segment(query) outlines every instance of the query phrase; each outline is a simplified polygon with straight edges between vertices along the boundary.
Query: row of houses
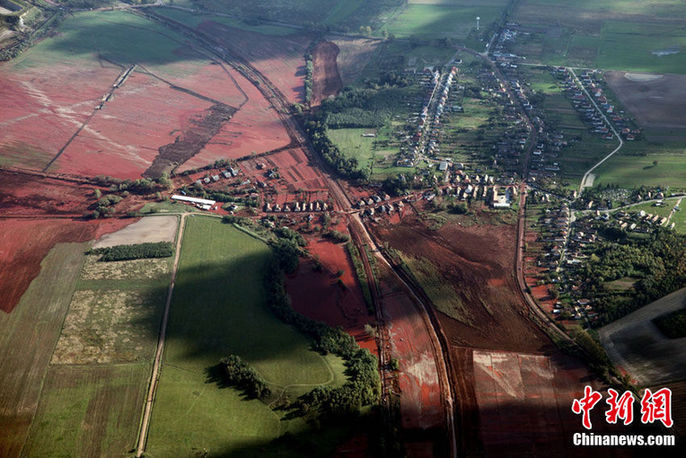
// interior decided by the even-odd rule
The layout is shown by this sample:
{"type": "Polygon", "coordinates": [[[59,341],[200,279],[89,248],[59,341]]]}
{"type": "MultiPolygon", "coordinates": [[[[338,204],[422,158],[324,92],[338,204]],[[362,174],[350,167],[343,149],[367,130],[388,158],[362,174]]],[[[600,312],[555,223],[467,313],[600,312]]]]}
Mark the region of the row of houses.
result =
{"type": "Polygon", "coordinates": [[[332,207],[327,202],[321,201],[299,202],[295,202],[285,203],[281,205],[277,203],[273,204],[267,202],[264,206],[264,212],[314,212],[327,211],[332,207]]]}
{"type": "Polygon", "coordinates": [[[603,90],[600,82],[601,74],[595,70],[587,70],[581,73],[580,78],[582,84],[595,100],[600,109],[604,111],[606,115],[626,141],[634,141],[640,133],[640,129],[631,128],[628,119],[624,116],[623,112],[616,112],[614,105],[610,103],[603,90]]]}
{"type": "Polygon", "coordinates": [[[457,85],[456,76],[458,71],[456,67],[451,67],[449,71],[442,73],[438,70],[425,71],[419,80],[419,85],[427,89],[420,111],[410,113],[407,120],[407,126],[409,133],[403,140],[399,156],[396,162],[396,166],[413,167],[421,156],[433,156],[439,153],[438,138],[440,131],[441,116],[448,110],[462,109],[454,104],[454,97],[451,97],[451,89],[457,85]]]}
{"type": "MultiPolygon", "coordinates": [[[[195,183],[200,186],[220,181],[221,178],[228,179],[239,176],[240,170],[235,168],[231,167],[229,169],[223,170],[211,175],[205,176],[204,178],[196,180],[195,183]]],[[[248,183],[241,183],[244,184],[249,184],[249,180],[248,183]]]]}

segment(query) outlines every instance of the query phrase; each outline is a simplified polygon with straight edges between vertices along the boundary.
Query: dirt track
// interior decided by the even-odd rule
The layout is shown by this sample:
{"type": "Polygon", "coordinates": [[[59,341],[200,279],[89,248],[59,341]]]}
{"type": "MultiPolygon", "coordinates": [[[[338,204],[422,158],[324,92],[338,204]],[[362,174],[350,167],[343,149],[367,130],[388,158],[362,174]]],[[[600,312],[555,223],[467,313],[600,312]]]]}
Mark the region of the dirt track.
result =
{"type": "Polygon", "coordinates": [[[313,71],[312,105],[318,105],[323,100],[330,96],[338,93],[343,87],[337,64],[337,57],[339,53],[339,47],[333,42],[326,41],[318,44],[314,49],[312,53],[314,70],[313,71]]]}

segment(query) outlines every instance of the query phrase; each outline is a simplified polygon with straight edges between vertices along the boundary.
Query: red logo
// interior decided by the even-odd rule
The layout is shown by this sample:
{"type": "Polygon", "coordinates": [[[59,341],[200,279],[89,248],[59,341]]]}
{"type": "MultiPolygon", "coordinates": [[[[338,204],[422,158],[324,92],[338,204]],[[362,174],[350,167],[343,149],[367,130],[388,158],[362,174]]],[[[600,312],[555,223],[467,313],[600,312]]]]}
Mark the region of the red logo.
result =
{"type": "Polygon", "coordinates": [[[590,418],[590,412],[602,398],[602,396],[599,392],[595,391],[589,386],[585,386],[584,391],[584,397],[579,400],[575,399],[572,406],[572,411],[576,414],[583,414],[582,424],[585,428],[590,430],[592,426],[590,418]]]}
{"type": "Polygon", "coordinates": [[[633,411],[634,397],[633,393],[626,391],[620,398],[617,391],[611,388],[608,390],[609,398],[605,401],[610,407],[605,414],[607,423],[616,424],[618,419],[622,419],[625,425],[631,424],[633,420],[633,411]]]}
{"type": "Polygon", "coordinates": [[[672,427],[673,423],[671,409],[671,399],[672,393],[669,388],[663,388],[653,393],[647,388],[641,402],[641,420],[644,424],[651,423],[659,420],[663,423],[665,427],[672,427]]]}
{"type": "MultiPolygon", "coordinates": [[[[672,391],[668,388],[662,388],[654,392],[647,388],[640,403],[641,407],[641,423],[650,424],[660,420],[666,428],[672,427],[673,423],[671,407],[672,391]]],[[[608,424],[616,424],[618,420],[622,420],[624,425],[630,425],[633,421],[633,410],[635,398],[631,391],[626,391],[620,396],[616,390],[609,388],[606,402],[609,406],[605,413],[605,418],[608,424]]],[[[583,398],[574,399],[572,406],[573,413],[582,415],[582,424],[585,428],[590,430],[592,426],[590,418],[590,412],[603,397],[601,393],[593,390],[590,386],[585,386],[583,398]]]]}

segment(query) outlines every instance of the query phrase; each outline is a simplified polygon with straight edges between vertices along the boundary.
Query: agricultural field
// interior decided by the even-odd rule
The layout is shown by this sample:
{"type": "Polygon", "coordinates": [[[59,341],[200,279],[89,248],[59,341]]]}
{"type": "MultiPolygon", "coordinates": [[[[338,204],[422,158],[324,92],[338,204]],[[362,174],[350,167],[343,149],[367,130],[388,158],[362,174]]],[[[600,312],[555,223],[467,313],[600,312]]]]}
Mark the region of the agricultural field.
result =
{"type": "Polygon", "coordinates": [[[116,230],[127,225],[130,221],[119,220],[102,222],[93,222],[73,221],[47,218],[41,219],[0,219],[0,260],[4,268],[0,272],[0,286],[4,292],[0,307],[3,312],[10,313],[17,305],[25,291],[42,270],[41,264],[50,251],[57,244],[70,242],[81,243],[95,238],[104,233],[116,230]]]}
{"type": "Polygon", "coordinates": [[[412,173],[415,168],[399,167],[395,166],[397,148],[382,145],[389,141],[392,134],[387,126],[380,129],[349,128],[345,129],[331,129],[327,131],[327,135],[346,157],[355,158],[358,162],[360,170],[369,170],[369,175],[372,180],[381,180],[388,176],[393,176],[399,173],[412,173]],[[364,133],[374,133],[377,137],[363,137],[364,133]]]}
{"type": "Polygon", "coordinates": [[[609,86],[627,110],[629,110],[636,119],[637,124],[644,129],[644,135],[649,140],[659,142],[673,142],[686,139],[686,116],[681,108],[686,100],[686,93],[683,89],[686,76],[671,74],[644,74],[612,71],[605,74],[605,78],[609,86]]]}
{"type": "Polygon", "coordinates": [[[683,144],[674,142],[666,143],[659,143],[644,141],[633,143],[626,143],[620,151],[594,171],[597,176],[595,183],[600,184],[615,184],[631,188],[639,184],[648,186],[667,187],[673,190],[677,190],[686,188],[683,177],[686,172],[686,149],[683,144]]]}
{"type": "Polygon", "coordinates": [[[266,22],[284,23],[307,27],[316,27],[328,26],[338,31],[351,32],[358,32],[361,27],[370,27],[374,30],[378,29],[390,15],[402,8],[402,2],[398,0],[372,0],[368,1],[356,0],[343,1],[335,0],[305,0],[301,1],[287,0],[259,0],[247,3],[237,0],[194,0],[193,6],[209,11],[229,14],[238,17],[251,24],[260,25],[266,22]]]}
{"type": "Polygon", "coordinates": [[[181,35],[143,18],[126,12],[78,13],[65,19],[58,29],[60,33],[44,40],[11,62],[0,65],[2,92],[8,94],[0,120],[3,130],[0,140],[1,164],[92,176],[100,174],[124,178],[138,178],[142,173],[157,177],[217,143],[223,157],[237,157],[287,144],[289,140],[274,111],[254,87],[228,69],[189,46],[181,35]],[[82,38],[97,27],[98,40],[82,38]],[[118,88],[111,87],[121,79],[118,88]]]}
{"type": "Polygon", "coordinates": [[[0,316],[0,381],[3,388],[0,392],[0,403],[3,413],[0,417],[0,427],[3,432],[0,442],[0,456],[18,456],[26,439],[41,397],[41,391],[55,344],[60,334],[60,325],[67,312],[83,262],[84,243],[68,243],[56,245],[42,261],[42,268],[11,314],[4,309],[0,316]]]}
{"type": "Polygon", "coordinates": [[[556,0],[524,0],[518,4],[511,16],[512,20],[520,24],[521,30],[531,34],[515,40],[513,51],[535,62],[557,65],[564,65],[643,72],[672,73],[684,73],[686,58],[680,50],[686,43],[686,37],[683,33],[684,17],[686,6],[683,2],[672,0],[649,2],[638,0],[612,0],[600,2],[583,1],[572,3],[556,0]]]}
{"type": "MultiPolygon", "coordinates": [[[[41,269],[13,310],[0,314],[3,338],[0,342],[3,392],[3,430],[8,432],[0,442],[2,456],[15,456],[21,451],[29,456],[123,455],[135,445],[143,400],[150,373],[150,367],[159,327],[161,305],[165,298],[170,269],[170,259],[122,261],[109,263],[98,262],[95,255],[86,256],[88,243],[59,243],[67,235],[68,227],[60,221],[52,226],[44,224],[39,227],[56,232],[54,246],[42,260],[41,269]]],[[[97,224],[71,223],[80,226],[82,241],[97,237],[104,232],[97,224]]],[[[72,231],[70,239],[78,239],[72,231]]],[[[118,226],[110,223],[111,231],[118,226]]]]}
{"type": "Polygon", "coordinates": [[[304,102],[305,52],[313,37],[311,33],[305,33],[299,29],[279,28],[256,28],[248,29],[240,23],[236,25],[235,21],[227,21],[226,18],[213,16],[200,16],[176,10],[162,9],[161,14],[208,34],[217,40],[231,52],[248,60],[259,70],[265,74],[284,94],[292,102],[304,102]]]}
{"type": "Polygon", "coordinates": [[[443,38],[447,37],[464,40],[471,34],[476,34],[476,16],[480,17],[480,32],[487,30],[500,19],[503,12],[508,3],[506,0],[489,0],[485,1],[463,0],[452,1],[438,0],[410,0],[406,8],[392,18],[386,26],[387,31],[399,37],[443,38]]]}
{"type": "Polygon", "coordinates": [[[629,372],[637,380],[640,385],[647,386],[684,379],[686,375],[684,368],[684,359],[686,355],[682,344],[683,338],[671,339],[664,335],[652,320],[674,312],[684,309],[686,290],[681,289],[666,296],[604,327],[599,330],[600,340],[614,364],[629,372]]]}
{"type": "MultiPolygon", "coordinates": [[[[276,411],[260,400],[247,400],[236,390],[225,388],[211,377],[221,358],[236,353],[262,376],[279,399],[293,399],[317,386],[340,386],[345,380],[341,359],[330,356],[324,357],[310,350],[308,339],[280,321],[267,307],[262,287],[263,273],[271,255],[270,247],[218,219],[203,217],[188,217],[174,296],[171,307],[163,367],[152,416],[147,451],[152,455],[191,455],[196,450],[208,450],[213,454],[233,454],[251,456],[257,447],[270,449],[268,443],[287,432],[296,435],[305,433],[310,427],[300,418],[285,420],[283,411],[276,411]]],[[[313,439],[313,453],[318,455],[336,445],[331,439],[342,432],[335,429],[313,439]]]]}
{"type": "Polygon", "coordinates": [[[91,454],[113,455],[125,453],[135,446],[144,398],[149,380],[152,361],[171,269],[172,258],[162,259],[121,261],[104,263],[95,259],[98,255],[88,255],[82,262],[83,266],[62,325],[61,333],[55,345],[35,419],[25,447],[29,454],[41,455],[48,451],[56,455],[91,454]]]}
{"type": "Polygon", "coordinates": [[[251,21],[245,21],[235,17],[227,16],[222,16],[206,13],[190,13],[186,11],[168,8],[161,8],[156,11],[162,15],[189,26],[196,27],[202,23],[209,20],[231,27],[251,32],[254,32],[266,35],[285,36],[294,33],[295,28],[270,24],[250,23],[251,21]]]}

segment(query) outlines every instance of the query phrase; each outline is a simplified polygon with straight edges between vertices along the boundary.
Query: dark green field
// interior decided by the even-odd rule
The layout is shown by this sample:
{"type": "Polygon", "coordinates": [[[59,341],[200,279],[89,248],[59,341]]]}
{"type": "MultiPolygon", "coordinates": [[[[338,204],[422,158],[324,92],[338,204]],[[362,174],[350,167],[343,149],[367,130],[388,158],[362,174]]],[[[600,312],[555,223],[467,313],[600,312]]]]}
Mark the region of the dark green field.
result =
{"type": "MultiPolygon", "coordinates": [[[[188,217],[177,280],[171,308],[164,362],[152,417],[147,449],[151,456],[192,456],[196,450],[208,450],[213,454],[236,454],[240,456],[255,456],[256,449],[287,432],[294,434],[308,433],[310,427],[300,418],[284,421],[282,414],[259,400],[246,400],[239,391],[223,387],[211,379],[211,371],[225,355],[236,354],[253,367],[266,381],[274,393],[292,399],[318,385],[341,385],[344,381],[342,359],[330,356],[324,357],[310,350],[308,340],[292,328],[284,324],[266,307],[261,277],[271,255],[271,249],[262,242],[215,218],[188,217]]],[[[312,454],[320,454],[336,444],[329,435],[337,436],[341,431],[334,429],[314,440],[312,454]]]]}

